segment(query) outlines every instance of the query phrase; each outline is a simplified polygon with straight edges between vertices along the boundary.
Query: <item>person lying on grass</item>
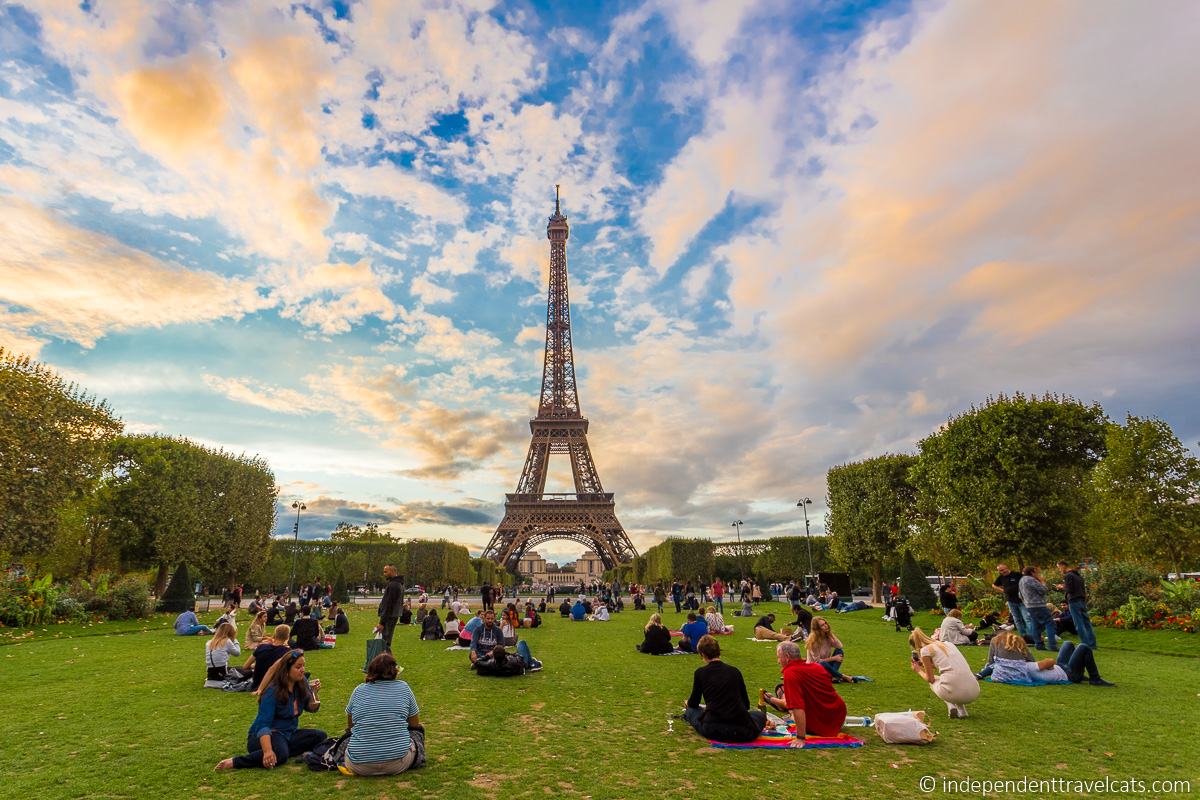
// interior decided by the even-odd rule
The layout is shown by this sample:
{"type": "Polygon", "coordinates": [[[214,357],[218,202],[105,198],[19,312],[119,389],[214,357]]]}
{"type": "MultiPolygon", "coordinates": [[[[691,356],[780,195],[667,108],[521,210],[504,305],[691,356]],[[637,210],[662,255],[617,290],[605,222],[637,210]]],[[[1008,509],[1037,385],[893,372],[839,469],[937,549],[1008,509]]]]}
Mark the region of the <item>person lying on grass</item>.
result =
{"type": "Polygon", "coordinates": [[[1105,680],[1100,676],[1093,652],[1089,647],[1068,642],[1063,643],[1056,658],[1046,658],[1035,661],[1024,638],[1015,632],[1005,631],[993,638],[989,646],[989,656],[987,664],[976,677],[982,679],[990,676],[993,682],[1017,685],[1035,685],[1081,683],[1086,675],[1091,685],[1110,687],[1115,685],[1105,680]]]}
{"type": "Polygon", "coordinates": [[[830,673],[817,664],[805,661],[799,646],[793,642],[779,642],[776,648],[777,660],[781,668],[783,681],[782,697],[767,694],[765,690],[760,690],[760,699],[778,711],[790,715],[795,725],[795,737],[790,746],[803,747],[806,735],[833,737],[838,736],[846,718],[846,705],[834,687],[830,673]]]}
{"type": "Polygon", "coordinates": [[[416,754],[416,744],[409,732],[423,730],[419,718],[419,709],[411,688],[406,682],[397,678],[399,670],[392,654],[385,652],[372,659],[368,665],[364,682],[353,690],[346,707],[347,722],[350,738],[342,767],[343,772],[359,776],[394,775],[405,772],[413,765],[416,754]]]}
{"type": "Polygon", "coordinates": [[[720,645],[714,637],[707,635],[700,638],[695,647],[704,664],[694,671],[692,691],[683,709],[683,717],[703,738],[726,743],[752,742],[760,735],[767,722],[765,713],[757,709],[751,710],[747,691],[742,674],[738,669],[721,661],[720,645]]]}
{"type": "Polygon", "coordinates": [[[772,612],[760,617],[756,623],[754,629],[754,638],[760,640],[786,641],[790,638],[790,634],[785,631],[776,632],[773,627],[776,617],[772,612]]]}
{"type": "Polygon", "coordinates": [[[308,680],[305,670],[305,656],[303,650],[295,649],[273,664],[258,693],[258,710],[247,736],[247,753],[221,761],[215,766],[215,770],[223,770],[259,767],[269,769],[284,764],[291,755],[300,755],[326,739],[326,733],[318,729],[299,728],[299,718],[304,711],[315,712],[321,708],[317,693],[320,689],[320,680],[308,680]]]}
{"type": "Polygon", "coordinates": [[[523,675],[527,672],[539,671],[542,667],[541,662],[533,658],[526,642],[522,640],[518,642],[515,653],[508,653],[504,646],[498,644],[488,653],[477,660],[472,666],[480,676],[506,677],[523,675]]]}
{"type": "MultiPolygon", "coordinates": [[[[207,681],[224,681],[229,675],[230,670],[228,664],[231,657],[241,656],[241,648],[237,638],[236,626],[229,622],[225,622],[218,625],[213,637],[205,642],[205,659],[207,671],[207,681]]],[[[234,677],[239,679],[243,677],[239,671],[234,677]]]]}
{"type": "Polygon", "coordinates": [[[661,655],[672,652],[674,648],[669,629],[663,625],[660,613],[653,613],[644,629],[644,640],[636,647],[642,654],[661,655]]]}
{"type": "Polygon", "coordinates": [[[697,652],[697,642],[708,633],[707,624],[703,618],[698,618],[694,611],[687,614],[687,622],[681,628],[682,636],[678,644],[678,649],[688,652],[697,652]]]}
{"type": "Polygon", "coordinates": [[[818,664],[826,669],[835,683],[852,683],[852,679],[842,674],[841,670],[844,660],[844,650],[842,644],[833,633],[827,620],[823,618],[813,618],[812,629],[805,643],[808,662],[818,664]]]}
{"type": "MultiPolygon", "coordinates": [[[[965,658],[954,644],[946,641],[934,641],[918,627],[909,635],[908,642],[912,652],[911,669],[929,684],[930,688],[937,697],[945,702],[951,719],[968,717],[966,706],[978,698],[980,691],[978,680],[972,672],[965,658]]],[[[952,609],[953,614],[959,609],[952,609]]]]}

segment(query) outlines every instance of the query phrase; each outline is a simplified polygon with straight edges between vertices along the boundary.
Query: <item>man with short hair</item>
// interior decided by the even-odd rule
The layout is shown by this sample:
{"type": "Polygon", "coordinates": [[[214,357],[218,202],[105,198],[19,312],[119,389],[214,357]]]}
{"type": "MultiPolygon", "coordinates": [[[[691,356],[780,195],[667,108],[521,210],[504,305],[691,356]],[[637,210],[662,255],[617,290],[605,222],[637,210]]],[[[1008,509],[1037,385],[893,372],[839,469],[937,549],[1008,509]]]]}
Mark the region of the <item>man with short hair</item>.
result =
{"type": "Polygon", "coordinates": [[[396,568],[390,564],[386,564],[383,569],[383,573],[386,579],[385,589],[378,608],[379,623],[375,627],[376,632],[381,633],[386,651],[391,652],[392,639],[395,627],[403,609],[403,584],[396,568]]]}
{"type": "Polygon", "coordinates": [[[252,670],[252,678],[251,689],[256,691],[270,668],[276,661],[291,650],[288,644],[291,634],[291,627],[285,624],[275,626],[272,636],[258,645],[242,667],[244,673],[252,670]]]}
{"type": "Polygon", "coordinates": [[[1009,610],[1012,622],[1019,634],[1023,636],[1029,635],[1032,623],[1021,600],[1020,587],[1021,575],[1012,571],[1006,564],[1000,563],[997,567],[998,576],[993,583],[995,590],[1003,593],[1009,610]]]}
{"type": "Polygon", "coordinates": [[[198,635],[211,635],[214,633],[213,629],[201,624],[193,609],[189,608],[178,616],[174,623],[174,627],[176,634],[181,636],[198,635]]]}
{"type": "Polygon", "coordinates": [[[743,677],[738,669],[720,661],[720,645],[713,636],[703,635],[695,646],[704,664],[694,672],[692,691],[683,710],[684,719],[706,739],[729,743],[751,742],[760,735],[766,724],[765,712],[751,709],[743,677]],[[703,698],[705,705],[700,705],[703,698]]]}
{"type": "Polygon", "coordinates": [[[768,613],[756,622],[754,630],[754,638],[760,640],[765,640],[786,641],[790,638],[789,634],[782,632],[774,632],[773,625],[776,618],[774,613],[768,613]]]}
{"type": "Polygon", "coordinates": [[[1019,585],[1022,602],[1032,622],[1029,635],[1035,639],[1037,650],[1044,650],[1048,648],[1043,642],[1043,629],[1045,633],[1049,650],[1054,651],[1058,649],[1055,624],[1047,605],[1047,588],[1040,576],[1037,567],[1031,565],[1025,567],[1019,585]]]}
{"type": "Polygon", "coordinates": [[[723,599],[725,591],[725,587],[723,582],[719,576],[714,579],[711,588],[711,592],[719,613],[723,614],[723,599]]]}
{"type": "Polygon", "coordinates": [[[682,637],[678,645],[680,650],[692,652],[696,652],[696,647],[701,638],[708,634],[707,620],[698,617],[695,612],[688,612],[687,621],[681,628],[682,637]]]}
{"type": "Polygon", "coordinates": [[[476,662],[479,658],[487,656],[495,647],[504,645],[503,637],[500,627],[496,623],[495,610],[489,609],[484,611],[482,617],[483,623],[472,632],[471,647],[469,655],[471,663],[476,662]]]}
{"type": "Polygon", "coordinates": [[[1066,561],[1059,561],[1058,566],[1063,575],[1063,582],[1056,587],[1063,592],[1068,605],[1069,614],[1081,643],[1087,645],[1092,651],[1098,647],[1088,611],[1086,596],[1085,582],[1077,567],[1070,567],[1066,561]]]}
{"type": "Polygon", "coordinates": [[[790,714],[795,724],[795,739],[791,742],[791,747],[803,747],[806,735],[833,737],[839,734],[846,718],[846,705],[834,687],[831,674],[818,663],[807,663],[798,644],[792,642],[780,642],[776,647],[777,660],[782,670],[783,684],[783,698],[778,698],[762,692],[760,698],[778,711],[790,714]]]}

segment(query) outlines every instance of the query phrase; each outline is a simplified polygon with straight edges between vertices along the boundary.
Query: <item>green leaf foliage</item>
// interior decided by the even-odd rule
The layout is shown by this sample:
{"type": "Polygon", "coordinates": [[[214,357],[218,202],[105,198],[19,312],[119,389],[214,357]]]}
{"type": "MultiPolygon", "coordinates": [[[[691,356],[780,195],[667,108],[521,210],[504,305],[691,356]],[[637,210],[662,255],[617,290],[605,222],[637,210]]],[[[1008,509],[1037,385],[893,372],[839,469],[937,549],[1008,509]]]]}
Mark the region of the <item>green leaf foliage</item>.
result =
{"type": "Polygon", "coordinates": [[[925,611],[938,607],[937,597],[927,581],[922,569],[910,553],[905,556],[902,563],[900,578],[900,591],[909,601],[915,611],[925,611]]]}
{"type": "Polygon", "coordinates": [[[683,581],[699,579],[708,580],[714,573],[714,563],[713,544],[711,540],[699,539],[668,538],[663,542],[647,550],[643,555],[646,561],[646,583],[653,583],[661,580],[668,583],[677,578],[683,581]]]}
{"type": "Polygon", "coordinates": [[[0,519],[0,551],[18,557],[41,554],[50,548],[61,525],[60,511],[67,503],[86,494],[102,473],[108,441],[121,432],[122,425],[105,402],[97,400],[35,360],[0,348],[0,495],[4,504],[0,519]]]}
{"type": "Polygon", "coordinates": [[[881,456],[832,468],[827,475],[829,513],[826,520],[826,529],[832,556],[837,563],[848,571],[864,565],[871,569],[874,600],[879,601],[883,563],[908,544],[909,528],[916,494],[908,478],[908,472],[916,461],[915,456],[898,454],[881,456]]]}
{"type": "Polygon", "coordinates": [[[1019,563],[1045,562],[1074,553],[1084,545],[1080,534],[1087,510],[1090,470],[1105,452],[1105,418],[1101,407],[1058,396],[1029,397],[1017,394],[998,397],[951,420],[938,432],[919,442],[920,454],[908,476],[916,491],[914,547],[945,571],[956,566],[1015,556],[1019,563]]]}

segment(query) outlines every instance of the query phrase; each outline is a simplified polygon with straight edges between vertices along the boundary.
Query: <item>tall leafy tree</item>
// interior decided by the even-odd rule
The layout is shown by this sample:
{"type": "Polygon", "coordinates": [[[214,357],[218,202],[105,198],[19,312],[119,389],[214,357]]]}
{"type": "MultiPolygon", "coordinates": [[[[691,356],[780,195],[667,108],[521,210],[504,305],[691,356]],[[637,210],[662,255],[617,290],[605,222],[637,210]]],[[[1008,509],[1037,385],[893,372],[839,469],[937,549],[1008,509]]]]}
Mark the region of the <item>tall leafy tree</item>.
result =
{"type": "Polygon", "coordinates": [[[62,509],[87,494],[103,470],[107,444],[122,431],[122,424],[105,402],[97,400],[35,360],[0,348],[0,496],[5,503],[0,518],[0,550],[19,557],[47,552],[60,528],[62,509]]]}
{"type": "Polygon", "coordinates": [[[1125,425],[1112,424],[1107,427],[1107,453],[1092,473],[1095,501],[1091,516],[1092,528],[1101,532],[1114,554],[1137,560],[1150,560],[1179,572],[1200,560],[1200,460],[1191,454],[1164,421],[1128,416],[1125,425]]]}
{"type": "Polygon", "coordinates": [[[941,430],[920,442],[920,455],[908,475],[917,492],[917,524],[925,540],[961,554],[961,558],[978,562],[985,559],[1015,557],[1019,563],[1042,561],[1075,552],[1087,510],[1091,469],[1105,453],[1105,416],[1098,404],[1086,405],[1072,398],[1049,395],[1033,398],[1019,394],[999,397],[950,420],[941,430]]]}
{"type": "Polygon", "coordinates": [[[871,568],[873,601],[880,602],[883,564],[907,544],[915,492],[907,476],[917,457],[895,453],[832,468],[827,475],[829,513],[825,521],[831,554],[846,569],[866,564],[871,568]]]}

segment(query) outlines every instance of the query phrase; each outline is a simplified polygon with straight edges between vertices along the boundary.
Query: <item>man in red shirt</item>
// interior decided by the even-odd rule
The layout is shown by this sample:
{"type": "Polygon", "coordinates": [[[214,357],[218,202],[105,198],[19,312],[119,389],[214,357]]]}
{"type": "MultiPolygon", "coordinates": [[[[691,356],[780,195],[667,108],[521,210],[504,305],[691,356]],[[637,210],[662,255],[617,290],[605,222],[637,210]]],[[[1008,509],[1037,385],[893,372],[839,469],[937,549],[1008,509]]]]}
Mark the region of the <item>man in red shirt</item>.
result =
{"type": "Polygon", "coordinates": [[[794,722],[796,739],[792,743],[792,747],[803,747],[805,735],[832,737],[840,733],[846,717],[846,705],[835,689],[830,674],[819,664],[806,662],[798,645],[788,640],[777,645],[777,660],[782,669],[784,698],[776,698],[764,694],[764,699],[777,710],[789,712],[794,722]]]}

